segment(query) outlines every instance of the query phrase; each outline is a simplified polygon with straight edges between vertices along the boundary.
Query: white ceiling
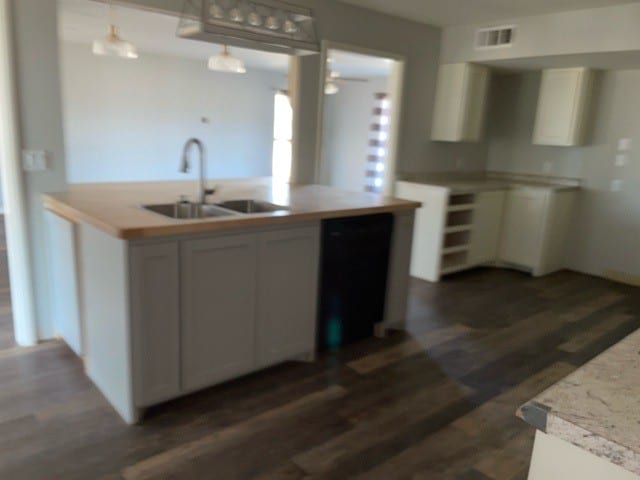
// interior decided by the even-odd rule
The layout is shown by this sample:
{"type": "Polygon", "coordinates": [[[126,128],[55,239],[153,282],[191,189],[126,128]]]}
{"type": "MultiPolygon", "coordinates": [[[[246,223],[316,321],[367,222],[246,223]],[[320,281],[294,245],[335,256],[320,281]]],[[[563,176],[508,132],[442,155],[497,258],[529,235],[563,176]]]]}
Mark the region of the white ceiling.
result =
{"type": "Polygon", "coordinates": [[[472,24],[498,21],[527,16],[583,9],[611,6],[628,3],[634,3],[640,0],[341,0],[344,2],[432,25],[442,26],[472,24]]]}
{"type": "MultiPolygon", "coordinates": [[[[173,16],[118,6],[116,10],[116,22],[123,38],[136,45],[141,55],[145,53],[169,55],[179,57],[200,60],[204,63],[212,55],[220,52],[220,46],[204,42],[178,38],[176,34],[178,18],[173,16]]],[[[108,5],[91,0],[58,0],[59,34],[63,41],[86,44],[88,50],[95,39],[105,35],[108,16],[108,5]]],[[[342,76],[367,77],[385,76],[389,73],[392,62],[384,59],[338,51],[333,51],[331,56],[334,60],[331,68],[339,72],[342,76]]],[[[286,55],[247,49],[233,48],[232,53],[243,60],[248,68],[273,71],[285,74],[288,70],[289,59],[286,55]]]]}

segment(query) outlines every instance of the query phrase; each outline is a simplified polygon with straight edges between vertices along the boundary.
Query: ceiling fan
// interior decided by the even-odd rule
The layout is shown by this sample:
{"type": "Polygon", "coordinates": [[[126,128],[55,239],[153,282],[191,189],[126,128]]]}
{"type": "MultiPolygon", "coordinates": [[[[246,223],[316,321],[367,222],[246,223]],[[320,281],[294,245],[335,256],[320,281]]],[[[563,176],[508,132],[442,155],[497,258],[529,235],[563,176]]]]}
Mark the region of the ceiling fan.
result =
{"type": "Polygon", "coordinates": [[[334,60],[330,59],[328,61],[326,77],[325,82],[325,95],[335,95],[340,91],[339,82],[357,82],[366,83],[370,81],[366,78],[352,77],[343,77],[340,73],[330,67],[334,60]]]}

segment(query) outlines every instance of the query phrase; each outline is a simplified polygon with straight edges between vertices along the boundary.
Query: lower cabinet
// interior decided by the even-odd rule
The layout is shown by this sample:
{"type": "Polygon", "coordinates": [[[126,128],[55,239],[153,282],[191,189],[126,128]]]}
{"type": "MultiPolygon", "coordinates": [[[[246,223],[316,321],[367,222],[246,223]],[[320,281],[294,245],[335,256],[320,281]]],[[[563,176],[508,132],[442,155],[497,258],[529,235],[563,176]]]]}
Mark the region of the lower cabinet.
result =
{"type": "Polygon", "coordinates": [[[258,278],[256,335],[257,343],[257,365],[262,368],[291,358],[296,355],[313,352],[315,348],[317,289],[319,249],[319,230],[315,228],[268,232],[259,235],[258,246],[258,278]]]}
{"type": "Polygon", "coordinates": [[[136,405],[144,407],[173,398],[180,393],[180,350],[179,346],[180,330],[179,295],[179,250],[177,242],[145,246],[135,246],[130,249],[130,296],[132,320],[132,355],[134,378],[134,397],[136,405]]]}
{"type": "Polygon", "coordinates": [[[222,235],[160,243],[144,243],[131,246],[129,250],[132,363],[135,407],[145,407],[180,396],[300,355],[313,353],[315,341],[320,240],[320,224],[306,224],[284,229],[266,230],[234,235],[222,235]]]}
{"type": "Polygon", "coordinates": [[[503,213],[505,206],[505,191],[493,191],[476,194],[475,207],[473,214],[473,227],[470,234],[469,264],[474,265],[497,261],[503,218],[503,213]]]}
{"type": "Polygon", "coordinates": [[[257,240],[255,235],[239,235],[182,242],[181,292],[182,296],[181,318],[182,386],[185,391],[196,390],[247,373],[255,368],[256,300],[257,240]]]}
{"type": "Polygon", "coordinates": [[[508,192],[508,200],[506,204],[499,258],[504,262],[533,269],[538,265],[541,254],[542,242],[547,205],[549,195],[547,191],[539,189],[516,188],[508,192]]]}

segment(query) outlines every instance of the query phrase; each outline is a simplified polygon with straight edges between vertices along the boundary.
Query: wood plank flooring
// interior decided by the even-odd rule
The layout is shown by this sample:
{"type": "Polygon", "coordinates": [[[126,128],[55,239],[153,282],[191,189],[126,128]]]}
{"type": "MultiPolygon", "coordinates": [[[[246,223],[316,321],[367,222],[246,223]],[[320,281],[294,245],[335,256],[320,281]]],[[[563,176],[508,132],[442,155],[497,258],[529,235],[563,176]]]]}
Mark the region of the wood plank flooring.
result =
{"type": "Polygon", "coordinates": [[[482,269],[453,276],[437,286],[416,280],[411,285],[409,332],[393,332],[388,338],[368,340],[322,356],[314,364],[288,363],[152,409],[142,426],[126,427],[84,375],[82,363],[64,345],[54,342],[29,350],[12,349],[0,354],[0,479],[96,479],[107,480],[178,479],[308,479],[389,479],[526,480],[534,430],[514,416],[516,408],[640,326],[640,290],[565,271],[539,280],[517,272],[482,269]]]}

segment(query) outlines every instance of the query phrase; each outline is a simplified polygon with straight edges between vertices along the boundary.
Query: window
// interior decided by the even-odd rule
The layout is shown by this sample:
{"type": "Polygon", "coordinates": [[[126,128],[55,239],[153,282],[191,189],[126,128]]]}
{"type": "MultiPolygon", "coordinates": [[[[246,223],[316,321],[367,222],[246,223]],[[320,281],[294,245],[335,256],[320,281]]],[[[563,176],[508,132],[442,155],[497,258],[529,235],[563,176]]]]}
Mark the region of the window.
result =
{"type": "Polygon", "coordinates": [[[291,177],[292,157],[292,141],[293,111],[289,97],[285,92],[279,92],[275,94],[274,111],[274,136],[272,160],[272,175],[274,179],[285,182],[289,182],[291,177]]]}

